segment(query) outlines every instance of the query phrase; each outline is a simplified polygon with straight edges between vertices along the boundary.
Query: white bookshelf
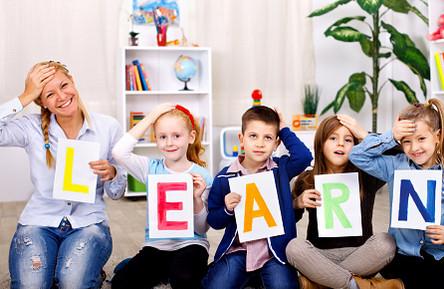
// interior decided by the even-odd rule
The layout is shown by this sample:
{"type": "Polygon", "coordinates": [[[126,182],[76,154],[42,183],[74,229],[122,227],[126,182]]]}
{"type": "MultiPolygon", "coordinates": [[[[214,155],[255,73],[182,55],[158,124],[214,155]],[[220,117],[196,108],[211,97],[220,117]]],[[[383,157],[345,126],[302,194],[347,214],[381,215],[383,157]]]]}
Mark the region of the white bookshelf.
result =
{"type": "MultiPolygon", "coordinates": [[[[208,170],[212,173],[213,168],[212,135],[212,98],[211,49],[204,47],[144,47],[136,46],[134,47],[124,47],[121,52],[120,73],[121,84],[120,95],[118,102],[118,116],[122,124],[124,131],[129,131],[130,111],[148,113],[158,104],[166,102],[179,104],[187,108],[196,118],[201,117],[205,118],[204,136],[202,141],[205,151],[203,158],[207,163],[208,170]],[[153,90],[147,91],[126,91],[126,84],[125,65],[130,64],[136,59],[142,63],[148,75],[148,79],[153,90]],[[186,55],[191,57],[197,62],[198,68],[196,76],[189,81],[187,85],[190,91],[181,91],[185,84],[175,77],[174,66],[177,59],[181,55],[186,55]]],[[[161,157],[156,147],[155,143],[147,142],[139,142],[135,148],[135,153],[146,155],[152,158],[161,157]]],[[[127,191],[124,196],[143,196],[145,193],[127,191]]]]}
{"type": "MultiPolygon", "coordinates": [[[[438,40],[429,42],[430,46],[430,56],[429,61],[431,73],[431,79],[430,84],[432,97],[440,98],[442,101],[444,98],[444,92],[441,88],[436,65],[435,58],[435,53],[440,52],[444,53],[444,39],[440,39],[438,40]]],[[[429,18],[429,35],[436,30],[438,26],[437,21],[438,23],[439,16],[443,13],[444,9],[444,2],[441,0],[428,0],[429,18]]]]}

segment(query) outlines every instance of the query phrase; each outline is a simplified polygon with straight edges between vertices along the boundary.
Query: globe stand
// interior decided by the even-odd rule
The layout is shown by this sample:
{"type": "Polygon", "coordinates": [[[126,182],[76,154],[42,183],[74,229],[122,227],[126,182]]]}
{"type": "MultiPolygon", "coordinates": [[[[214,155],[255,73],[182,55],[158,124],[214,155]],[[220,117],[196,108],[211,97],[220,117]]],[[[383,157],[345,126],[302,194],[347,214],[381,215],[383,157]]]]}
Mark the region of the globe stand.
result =
{"type": "Polygon", "coordinates": [[[187,85],[187,83],[191,80],[189,79],[185,81],[184,82],[184,88],[179,91],[191,91],[194,89],[189,89],[187,85]]]}

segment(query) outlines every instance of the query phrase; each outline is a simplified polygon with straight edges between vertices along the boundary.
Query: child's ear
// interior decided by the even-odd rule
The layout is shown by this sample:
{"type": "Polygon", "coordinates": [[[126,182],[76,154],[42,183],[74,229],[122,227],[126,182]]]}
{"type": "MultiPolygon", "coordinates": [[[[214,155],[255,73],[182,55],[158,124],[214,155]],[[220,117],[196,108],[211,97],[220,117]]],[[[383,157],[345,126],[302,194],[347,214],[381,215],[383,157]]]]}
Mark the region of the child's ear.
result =
{"type": "Polygon", "coordinates": [[[196,130],[193,129],[190,133],[190,135],[189,144],[193,144],[195,142],[196,136],[196,130]]]}
{"type": "Polygon", "coordinates": [[[278,138],[276,141],[276,144],[274,150],[275,152],[279,146],[281,142],[282,141],[278,138]]]}
{"type": "Polygon", "coordinates": [[[238,138],[240,142],[241,146],[243,144],[243,140],[244,136],[243,136],[242,132],[239,132],[238,134],[238,138]]]}

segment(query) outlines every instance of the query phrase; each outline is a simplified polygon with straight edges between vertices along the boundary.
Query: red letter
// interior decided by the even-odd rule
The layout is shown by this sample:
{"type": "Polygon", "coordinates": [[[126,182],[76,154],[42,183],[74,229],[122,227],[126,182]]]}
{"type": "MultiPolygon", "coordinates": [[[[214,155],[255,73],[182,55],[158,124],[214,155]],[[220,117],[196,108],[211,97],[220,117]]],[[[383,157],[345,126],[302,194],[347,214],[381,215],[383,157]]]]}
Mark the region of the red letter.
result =
{"type": "Polygon", "coordinates": [[[187,186],[188,185],[184,182],[180,183],[158,183],[157,187],[158,191],[158,230],[186,230],[188,227],[188,222],[184,221],[168,221],[166,218],[166,214],[168,210],[182,210],[183,206],[183,202],[166,202],[166,191],[182,191],[186,192],[187,186]]]}

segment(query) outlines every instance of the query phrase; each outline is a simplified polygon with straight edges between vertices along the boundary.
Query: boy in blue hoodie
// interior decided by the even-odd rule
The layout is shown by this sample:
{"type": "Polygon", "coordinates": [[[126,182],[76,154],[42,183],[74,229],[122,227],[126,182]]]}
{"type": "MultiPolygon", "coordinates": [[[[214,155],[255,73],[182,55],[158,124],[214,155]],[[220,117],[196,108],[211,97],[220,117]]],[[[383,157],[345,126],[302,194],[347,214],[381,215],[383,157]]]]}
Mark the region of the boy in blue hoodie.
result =
{"type": "Polygon", "coordinates": [[[312,157],[309,150],[284,123],[282,116],[274,110],[264,106],[254,106],[245,112],[242,117],[242,130],[238,137],[245,153],[237,158],[231,165],[225,168],[215,177],[212,188],[209,194],[208,205],[209,213],[207,219],[210,226],[215,229],[226,229],[223,238],[215,254],[214,261],[202,283],[203,287],[214,289],[243,288],[253,276],[259,275],[266,288],[298,288],[297,273],[294,268],[288,265],[285,253],[285,249],[289,241],[296,236],[296,229],[289,183],[291,179],[303,171],[310,164],[312,157]],[[241,243],[239,241],[234,213],[234,208],[239,204],[241,197],[238,193],[230,191],[228,178],[257,173],[264,171],[272,171],[274,175],[284,227],[285,234],[277,236],[241,243]],[[281,140],[291,155],[271,158],[271,156],[278,146],[281,140]]]}

